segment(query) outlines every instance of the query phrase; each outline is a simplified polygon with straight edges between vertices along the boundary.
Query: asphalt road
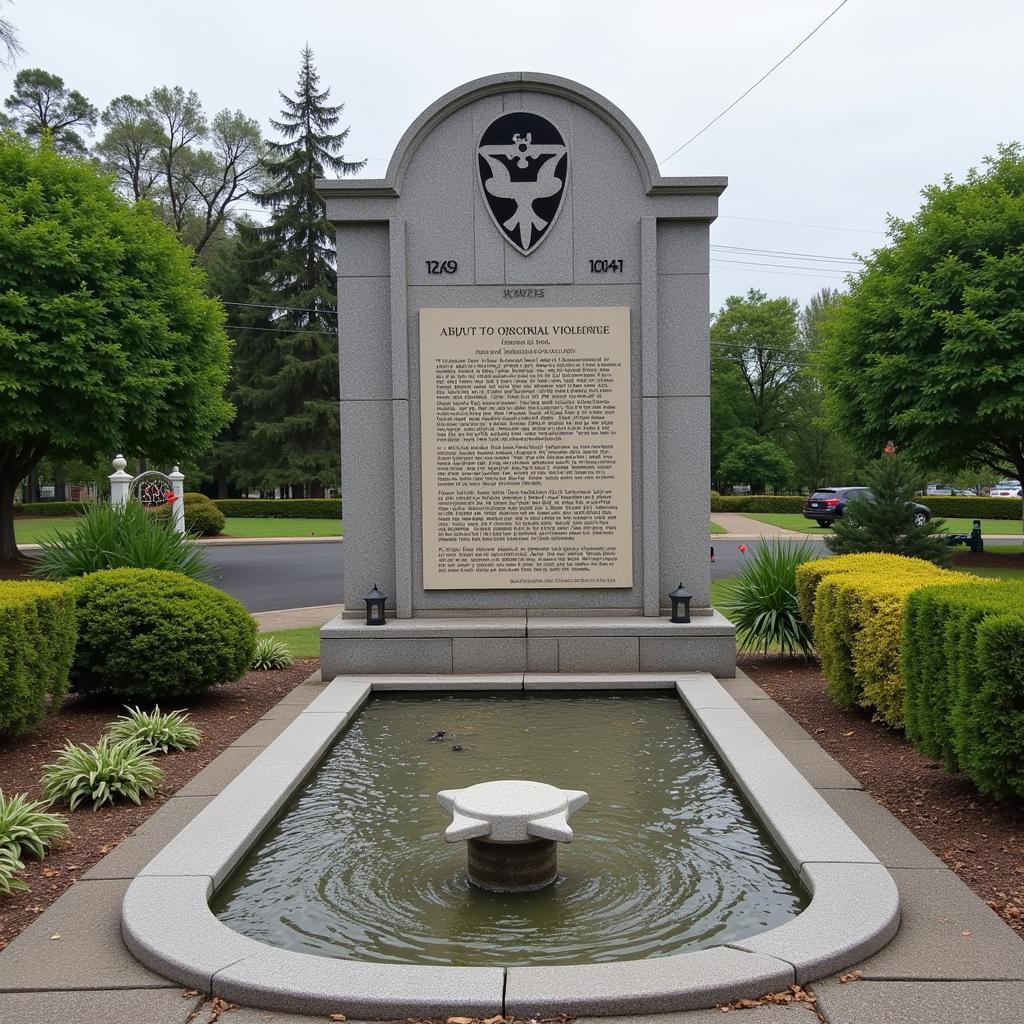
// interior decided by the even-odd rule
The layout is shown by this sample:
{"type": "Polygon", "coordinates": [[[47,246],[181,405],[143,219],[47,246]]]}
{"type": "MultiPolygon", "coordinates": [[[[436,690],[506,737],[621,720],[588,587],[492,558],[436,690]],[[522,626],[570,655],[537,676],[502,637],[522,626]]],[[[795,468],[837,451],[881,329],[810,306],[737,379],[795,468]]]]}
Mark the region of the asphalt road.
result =
{"type": "Polygon", "coordinates": [[[284,543],[277,544],[207,546],[205,551],[217,571],[212,583],[241,601],[250,612],[257,612],[342,603],[343,589],[342,543],[284,543]]]}
{"type": "MultiPolygon", "coordinates": [[[[343,543],[284,543],[279,544],[208,546],[206,551],[217,572],[214,584],[238,599],[252,612],[257,612],[342,603],[343,543]]],[[[736,541],[719,537],[711,539],[717,557],[711,568],[712,580],[735,576],[740,571],[742,560],[751,557],[763,540],[736,541]],[[748,549],[745,554],[738,551],[741,543],[748,549]]],[[[826,551],[821,538],[808,538],[824,555],[826,551]]]]}

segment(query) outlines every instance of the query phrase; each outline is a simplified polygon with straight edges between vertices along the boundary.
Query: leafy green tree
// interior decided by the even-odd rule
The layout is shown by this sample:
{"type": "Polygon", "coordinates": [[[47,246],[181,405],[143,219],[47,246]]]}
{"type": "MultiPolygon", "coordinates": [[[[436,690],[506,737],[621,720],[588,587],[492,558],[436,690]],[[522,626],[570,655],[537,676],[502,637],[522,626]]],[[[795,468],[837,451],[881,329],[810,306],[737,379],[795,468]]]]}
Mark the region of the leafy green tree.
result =
{"type": "Polygon", "coordinates": [[[904,455],[883,456],[866,470],[866,481],[875,498],[853,500],[847,506],[843,516],[834,523],[832,535],[826,539],[826,544],[834,554],[880,552],[911,556],[942,564],[949,562],[949,548],[942,530],[942,519],[916,523],[917,513],[912,504],[919,485],[919,472],[904,455]]]}
{"type": "Polygon", "coordinates": [[[719,475],[725,484],[749,483],[752,493],[763,494],[767,484],[777,491],[785,489],[790,483],[794,474],[794,466],[786,452],[771,440],[761,439],[755,441],[741,440],[731,444],[730,449],[720,465],[719,475]]]}
{"type": "Polygon", "coordinates": [[[270,122],[283,140],[270,142],[264,165],[268,186],[255,197],[271,213],[267,226],[240,228],[245,250],[239,260],[253,274],[248,301],[259,304],[231,318],[240,328],[235,357],[236,399],[241,420],[236,448],[240,473],[266,488],[289,484],[316,496],[323,493],[324,484],[339,480],[338,415],[339,407],[334,234],[315,183],[329,172],[339,175],[355,174],[365,163],[345,160],[342,150],[350,129],[335,131],[344,106],[328,104],[330,89],[321,89],[310,48],[304,48],[295,96],[280,95],[284,105],[280,119],[270,122]]]}
{"type": "Polygon", "coordinates": [[[151,199],[182,239],[200,254],[222,233],[234,206],[259,184],[263,143],[259,124],[239,111],[222,110],[208,121],[197,93],[178,86],[154,88],[143,100],[125,94],[114,99],[101,116],[106,131],[96,148],[96,154],[116,176],[119,190],[130,199],[151,199]]]}
{"type": "Polygon", "coordinates": [[[119,450],[144,450],[154,459],[169,461],[199,453],[232,415],[222,396],[227,377],[228,347],[220,304],[203,294],[201,272],[192,266],[189,251],[145,208],[126,203],[111,190],[109,180],[81,161],[65,159],[45,143],[36,151],[24,139],[0,138],[0,560],[17,557],[13,527],[13,498],[19,483],[43,458],[97,460],[119,450]]]}
{"type": "Polygon", "coordinates": [[[877,454],[889,440],[922,465],[956,467],[982,463],[998,474],[1024,479],[1024,153],[1018,144],[1010,144],[959,183],[950,176],[923,191],[924,204],[911,220],[889,218],[889,244],[871,253],[847,296],[825,320],[826,341],[821,360],[829,420],[865,454],[877,454]]]}
{"type": "Polygon", "coordinates": [[[745,297],[730,295],[713,321],[710,333],[715,358],[723,360],[733,367],[744,390],[733,398],[749,406],[749,426],[760,436],[771,436],[785,426],[791,414],[791,401],[801,365],[804,361],[804,351],[797,325],[797,300],[783,297],[772,299],[758,289],[751,289],[745,297]]]}
{"type": "Polygon", "coordinates": [[[87,151],[81,132],[91,135],[98,118],[98,111],[79,91],[67,89],[62,78],[41,69],[24,69],[15,76],[12,94],[3,103],[11,113],[15,124],[26,137],[37,139],[50,134],[58,151],[81,156],[87,151]]]}

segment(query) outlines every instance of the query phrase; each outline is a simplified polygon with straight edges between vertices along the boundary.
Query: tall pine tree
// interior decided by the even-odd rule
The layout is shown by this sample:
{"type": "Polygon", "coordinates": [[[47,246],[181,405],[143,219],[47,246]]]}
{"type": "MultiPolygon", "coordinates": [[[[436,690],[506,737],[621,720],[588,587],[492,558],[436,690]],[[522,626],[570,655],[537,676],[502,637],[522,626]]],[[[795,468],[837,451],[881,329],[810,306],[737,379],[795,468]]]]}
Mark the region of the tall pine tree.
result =
{"type": "Polygon", "coordinates": [[[236,480],[268,489],[290,486],[292,496],[322,496],[325,486],[339,481],[339,399],[334,232],[326,218],[325,204],[315,190],[315,180],[332,174],[342,176],[358,172],[366,162],[347,161],[341,153],[350,129],[336,130],[344,105],[329,105],[330,89],[321,89],[309,46],[303,50],[295,96],[282,95],[282,118],[270,122],[283,139],[269,142],[264,164],[266,187],[255,198],[271,215],[264,226],[240,224],[239,269],[248,281],[246,306],[230,319],[237,325],[233,393],[239,415],[229,450],[236,480]]]}

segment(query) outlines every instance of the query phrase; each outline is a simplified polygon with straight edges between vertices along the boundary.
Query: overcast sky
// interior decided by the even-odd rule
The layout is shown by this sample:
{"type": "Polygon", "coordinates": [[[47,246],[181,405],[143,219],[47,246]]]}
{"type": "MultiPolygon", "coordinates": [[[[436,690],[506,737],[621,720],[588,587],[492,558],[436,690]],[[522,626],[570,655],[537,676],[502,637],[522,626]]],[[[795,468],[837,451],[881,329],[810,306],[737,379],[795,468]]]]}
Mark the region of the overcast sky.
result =
{"type": "MultiPolygon", "coordinates": [[[[308,41],[334,101],[345,102],[349,158],[370,158],[365,176],[382,176],[393,148],[411,121],[435,98],[467,80],[503,71],[542,71],[574,79],[605,95],[635,122],[661,161],[742,93],[839,4],[839,0],[719,0],[715,3],[686,0],[513,0],[505,3],[459,0],[343,4],[326,0],[178,0],[164,6],[137,0],[19,0],[1,10],[15,25],[26,52],[13,69],[0,70],[0,87],[7,96],[17,68],[40,67],[60,75],[101,109],[119,93],[144,94],[155,85],[179,85],[197,90],[208,113],[237,107],[264,124],[279,111],[278,89],[293,89],[301,47],[308,41]]],[[[804,300],[820,288],[843,282],[823,256],[844,258],[882,243],[886,213],[908,216],[919,206],[920,189],[951,171],[957,178],[1002,142],[1021,138],[1023,3],[1019,0],[851,0],[788,61],[703,136],[661,166],[665,175],[720,174],[730,178],[711,244],[811,255],[813,260],[712,250],[712,307],[751,287],[804,300]]]]}

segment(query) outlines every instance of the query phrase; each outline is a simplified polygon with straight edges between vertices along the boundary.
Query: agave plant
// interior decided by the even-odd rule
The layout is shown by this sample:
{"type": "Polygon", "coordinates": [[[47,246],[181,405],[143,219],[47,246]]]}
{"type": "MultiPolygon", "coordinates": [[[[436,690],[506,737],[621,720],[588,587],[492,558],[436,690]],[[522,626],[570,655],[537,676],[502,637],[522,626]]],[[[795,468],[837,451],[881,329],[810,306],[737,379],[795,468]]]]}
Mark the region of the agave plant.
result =
{"type": "Polygon", "coordinates": [[[741,649],[768,653],[774,651],[782,656],[800,654],[806,659],[813,649],[811,631],[801,616],[797,597],[796,570],[799,565],[818,556],[814,549],[806,543],[782,542],[762,545],[745,563],[740,575],[726,585],[722,608],[735,624],[741,649]]]}
{"type": "Polygon", "coordinates": [[[43,858],[48,850],[56,843],[69,835],[70,830],[63,817],[46,810],[47,805],[39,801],[32,800],[22,793],[7,798],[0,789],[0,849],[8,849],[19,859],[27,852],[39,859],[43,858]]]}
{"type": "Polygon", "coordinates": [[[51,580],[64,580],[105,569],[126,568],[150,568],[177,572],[201,581],[211,578],[213,570],[202,549],[175,531],[169,519],[161,519],[151,514],[138,501],[129,501],[122,506],[98,504],[88,509],[70,529],[57,531],[54,537],[40,540],[41,551],[32,575],[51,580]]]}
{"type": "Polygon", "coordinates": [[[25,865],[11,848],[0,846],[0,894],[6,895],[14,892],[27,891],[28,887],[24,881],[16,877],[16,872],[23,870],[25,865]]]}
{"type": "Polygon", "coordinates": [[[159,751],[165,754],[172,750],[195,749],[201,744],[202,733],[188,721],[188,714],[180,710],[163,713],[157,704],[151,712],[146,712],[137,707],[133,708],[126,706],[127,715],[121,716],[107,729],[107,735],[113,743],[134,742],[145,753],[155,754],[159,751]]]}
{"type": "Polygon", "coordinates": [[[132,741],[113,742],[104,735],[95,746],[86,744],[78,746],[68,742],[55,763],[44,766],[42,785],[44,797],[52,801],[66,801],[72,811],[84,800],[92,799],[94,811],[107,802],[113,803],[118,797],[125,797],[140,805],[142,796],[153,797],[156,787],[163,778],[163,773],[151,756],[132,741]]]}
{"type": "Polygon", "coordinates": [[[294,659],[287,645],[271,636],[259,636],[256,641],[251,666],[254,670],[263,671],[287,668],[292,664],[294,659]]]}

